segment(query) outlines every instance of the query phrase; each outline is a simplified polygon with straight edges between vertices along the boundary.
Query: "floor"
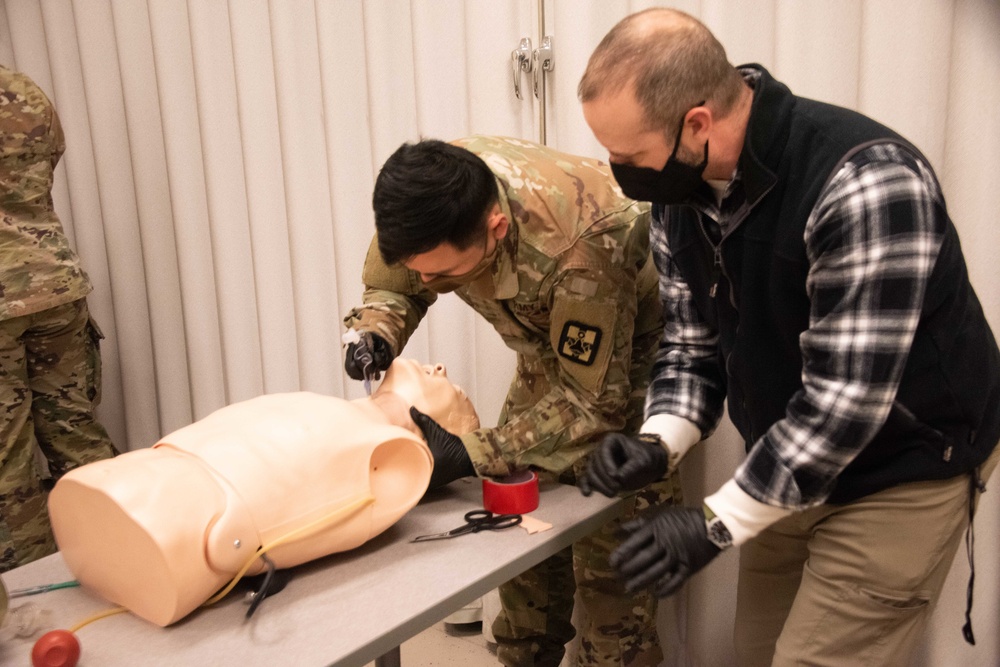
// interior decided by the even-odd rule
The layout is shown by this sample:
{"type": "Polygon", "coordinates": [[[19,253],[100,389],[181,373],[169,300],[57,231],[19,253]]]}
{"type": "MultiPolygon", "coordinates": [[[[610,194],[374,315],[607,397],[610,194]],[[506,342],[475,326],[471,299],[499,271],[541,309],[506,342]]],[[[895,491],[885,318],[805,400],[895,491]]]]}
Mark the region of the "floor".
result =
{"type": "MultiPolygon", "coordinates": [[[[500,664],[496,658],[496,645],[487,641],[487,636],[492,641],[492,635],[487,627],[487,634],[483,635],[482,624],[478,619],[486,618],[489,624],[500,612],[499,594],[496,589],[445,618],[447,622],[439,622],[401,645],[400,660],[402,667],[496,667],[500,664]]],[[[567,643],[567,652],[560,666],[565,667],[575,663],[578,641],[567,643]]],[[[574,612],[574,624],[579,620],[574,612]]],[[[373,661],[364,667],[374,667],[373,661]]]]}
{"type": "MultiPolygon", "coordinates": [[[[481,623],[457,624],[448,624],[441,622],[401,644],[401,662],[404,667],[492,667],[499,665],[495,653],[495,646],[492,651],[481,631],[481,623]]],[[[375,663],[369,663],[367,667],[372,667],[375,663]]]]}

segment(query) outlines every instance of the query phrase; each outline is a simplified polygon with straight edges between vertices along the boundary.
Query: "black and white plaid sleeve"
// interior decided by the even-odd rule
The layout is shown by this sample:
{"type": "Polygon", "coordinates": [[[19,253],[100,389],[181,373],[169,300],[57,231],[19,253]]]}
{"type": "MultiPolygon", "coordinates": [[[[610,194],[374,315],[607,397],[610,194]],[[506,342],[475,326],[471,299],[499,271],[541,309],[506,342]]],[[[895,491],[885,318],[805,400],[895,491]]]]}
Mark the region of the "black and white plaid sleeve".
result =
{"type": "Polygon", "coordinates": [[[880,144],[861,151],[837,173],[821,194],[804,233],[810,268],[806,285],[811,305],[809,328],[800,336],[804,388],[791,399],[785,418],[775,423],[755,445],[734,476],[737,483],[754,498],[773,507],[805,508],[825,501],[837,476],[871,440],[883,424],[892,405],[920,316],[927,284],[941,246],[946,223],[940,189],[929,167],[907,150],[895,144],[880,144]]]}
{"type": "Polygon", "coordinates": [[[691,297],[690,288],[680,275],[667,246],[665,225],[670,223],[662,206],[654,206],[650,237],[654,260],[659,274],[659,288],[665,323],[663,336],[651,373],[652,378],[646,395],[645,418],[664,413],[675,415],[691,421],[700,429],[703,438],[713,431],[721,417],[725,392],[725,387],[717,360],[718,334],[700,315],[691,297]]]}

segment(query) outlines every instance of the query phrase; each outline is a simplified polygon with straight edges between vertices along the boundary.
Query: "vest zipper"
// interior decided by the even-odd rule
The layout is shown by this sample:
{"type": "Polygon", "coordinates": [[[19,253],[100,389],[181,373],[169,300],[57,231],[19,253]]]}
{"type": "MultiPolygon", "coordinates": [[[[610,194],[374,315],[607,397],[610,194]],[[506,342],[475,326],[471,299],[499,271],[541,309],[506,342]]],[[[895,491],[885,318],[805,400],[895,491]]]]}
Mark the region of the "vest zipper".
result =
{"type": "Polygon", "coordinates": [[[712,284],[709,290],[709,295],[713,300],[716,296],[719,280],[725,273],[722,265],[721,240],[719,244],[714,243],[712,239],[705,229],[705,224],[701,213],[699,211],[698,218],[698,228],[708,244],[713,250],[713,261],[712,284]]]}
{"type": "Polygon", "coordinates": [[[722,264],[721,249],[721,244],[714,247],[713,278],[713,283],[709,291],[710,298],[714,299],[716,295],[719,280],[722,272],[721,268],[722,264]]]}
{"type": "MultiPolygon", "coordinates": [[[[745,203],[735,212],[726,230],[722,235],[718,244],[714,243],[705,228],[703,216],[699,211],[699,229],[706,241],[713,248],[713,271],[712,284],[709,290],[709,297],[714,300],[716,296],[719,281],[723,277],[730,281],[729,300],[734,310],[736,306],[732,281],[726,273],[723,263],[721,245],[748,216],[750,206],[745,203]]],[[[745,395],[741,386],[740,391],[740,401],[743,412],[750,423],[751,443],[756,443],[756,435],[753,428],[752,419],[746,406],[745,395]]],[[[731,366],[732,349],[725,357],[725,371],[729,382],[739,384],[731,371],[731,366]]],[[[733,338],[738,336],[739,326],[737,323],[737,330],[733,338]]],[[[761,196],[771,189],[769,187],[761,196]]]]}
{"type": "Polygon", "coordinates": [[[730,282],[729,299],[730,303],[735,309],[736,305],[732,287],[732,282],[726,272],[723,261],[721,250],[721,245],[746,216],[745,205],[738,213],[737,218],[722,236],[718,244],[714,243],[711,237],[706,230],[702,214],[699,211],[698,224],[699,230],[713,251],[713,259],[712,284],[709,290],[709,297],[715,299],[720,280],[724,277],[730,282]]]}
{"type": "MultiPolygon", "coordinates": [[[[709,296],[714,300],[716,296],[719,281],[724,276],[728,279],[723,266],[721,250],[721,244],[729,233],[724,234],[718,244],[714,243],[705,229],[704,221],[699,214],[699,228],[707,243],[713,248],[713,267],[712,284],[709,290],[709,296]]],[[[732,350],[725,357],[724,365],[728,381],[737,381],[730,369],[732,350]]],[[[749,415],[742,389],[740,391],[742,409],[745,415],[749,415]]],[[[732,293],[730,288],[730,301],[735,309],[735,304],[732,293]]],[[[751,442],[756,442],[751,424],[751,442]]],[[[746,217],[744,211],[740,211],[743,215],[739,219],[736,224],[746,217]]],[[[739,328],[737,324],[737,335],[739,328]]]]}

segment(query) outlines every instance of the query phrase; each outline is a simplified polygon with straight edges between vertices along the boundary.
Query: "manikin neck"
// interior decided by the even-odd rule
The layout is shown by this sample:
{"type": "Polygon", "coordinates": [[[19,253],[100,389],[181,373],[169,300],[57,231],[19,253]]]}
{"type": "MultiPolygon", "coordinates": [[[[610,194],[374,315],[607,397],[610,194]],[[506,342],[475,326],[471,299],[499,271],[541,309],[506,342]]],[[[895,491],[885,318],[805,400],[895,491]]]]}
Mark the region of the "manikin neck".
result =
{"type": "Polygon", "coordinates": [[[409,416],[409,403],[398,394],[388,391],[379,391],[368,397],[357,399],[351,402],[370,416],[373,420],[402,427],[422,437],[422,433],[409,416]]]}

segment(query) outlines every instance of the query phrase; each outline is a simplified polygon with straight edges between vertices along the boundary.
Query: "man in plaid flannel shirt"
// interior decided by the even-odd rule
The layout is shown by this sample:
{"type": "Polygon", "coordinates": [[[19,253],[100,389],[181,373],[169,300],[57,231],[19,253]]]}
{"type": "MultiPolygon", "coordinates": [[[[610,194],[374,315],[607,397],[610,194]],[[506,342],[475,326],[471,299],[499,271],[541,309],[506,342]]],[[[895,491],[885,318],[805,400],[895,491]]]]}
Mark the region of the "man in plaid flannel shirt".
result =
{"type": "MultiPolygon", "coordinates": [[[[632,589],[648,587],[667,596],[727,547],[742,544],[735,633],[738,655],[747,664],[906,664],[941,588],[985,481],[1000,456],[1000,353],[969,280],[962,251],[932,168],[919,151],[893,131],[855,112],[795,96],[758,64],[735,68],[706,27],[681,11],[654,9],[627,17],[607,35],[592,56],[579,88],[587,123],[610,154],[613,173],[627,196],[654,202],[651,236],[666,324],[647,397],[643,436],[609,435],[595,453],[580,489],[613,495],[671,472],[688,449],[716,428],[726,398],[730,417],[746,441],[747,458],[729,480],[698,509],[671,507],[627,525],[630,536],[611,558],[632,589]]],[[[965,637],[974,644],[970,622],[965,637]]]]}

